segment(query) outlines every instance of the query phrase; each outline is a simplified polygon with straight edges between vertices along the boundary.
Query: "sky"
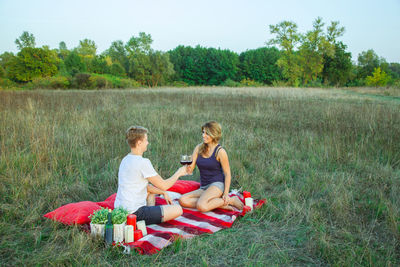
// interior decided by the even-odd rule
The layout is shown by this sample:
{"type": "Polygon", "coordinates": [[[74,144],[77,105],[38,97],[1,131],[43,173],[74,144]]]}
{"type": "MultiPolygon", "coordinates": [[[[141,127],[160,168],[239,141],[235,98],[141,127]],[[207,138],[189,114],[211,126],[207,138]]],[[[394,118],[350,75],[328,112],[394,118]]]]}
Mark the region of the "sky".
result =
{"type": "Polygon", "coordinates": [[[60,42],[64,41],[69,49],[79,46],[79,40],[90,39],[96,43],[99,53],[109,48],[113,41],[121,40],[125,43],[133,36],[137,36],[140,31],[151,35],[153,40],[152,49],[167,51],[173,49],[179,45],[211,47],[231,50],[240,53],[244,51],[266,46],[266,42],[274,37],[269,30],[269,26],[287,20],[296,22],[300,34],[312,30],[312,23],[317,17],[321,17],[327,26],[333,21],[338,21],[347,30],[340,39],[348,46],[347,51],[352,53],[353,61],[357,60],[358,54],[372,48],[378,56],[385,58],[387,62],[400,62],[400,0],[289,0],[270,1],[266,0],[197,0],[61,0],[0,0],[0,54],[4,52],[19,52],[14,41],[26,30],[35,36],[37,46],[48,45],[52,48],[58,48],[60,42]]]}

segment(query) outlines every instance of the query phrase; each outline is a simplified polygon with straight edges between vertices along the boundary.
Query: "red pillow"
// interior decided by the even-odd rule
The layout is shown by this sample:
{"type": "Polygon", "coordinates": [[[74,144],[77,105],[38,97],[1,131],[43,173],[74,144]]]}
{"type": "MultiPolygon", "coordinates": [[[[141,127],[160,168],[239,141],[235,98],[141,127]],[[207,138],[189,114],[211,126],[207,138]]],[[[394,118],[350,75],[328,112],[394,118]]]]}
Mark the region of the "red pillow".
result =
{"type": "Polygon", "coordinates": [[[114,204],[116,196],[116,193],[113,194],[104,201],[100,202],[95,202],[102,207],[110,209],[114,209],[114,204]]]}
{"type": "Polygon", "coordinates": [[[200,188],[200,183],[196,181],[182,180],[178,180],[172,187],[167,190],[169,191],[176,192],[182,194],[183,194],[196,190],[200,188]]]}
{"type": "Polygon", "coordinates": [[[91,214],[96,210],[101,209],[101,206],[96,203],[89,201],[81,201],[83,202],[72,203],[62,206],[53,211],[46,214],[43,216],[48,218],[68,225],[75,224],[83,224],[90,223],[90,219],[87,217],[91,214]]]}

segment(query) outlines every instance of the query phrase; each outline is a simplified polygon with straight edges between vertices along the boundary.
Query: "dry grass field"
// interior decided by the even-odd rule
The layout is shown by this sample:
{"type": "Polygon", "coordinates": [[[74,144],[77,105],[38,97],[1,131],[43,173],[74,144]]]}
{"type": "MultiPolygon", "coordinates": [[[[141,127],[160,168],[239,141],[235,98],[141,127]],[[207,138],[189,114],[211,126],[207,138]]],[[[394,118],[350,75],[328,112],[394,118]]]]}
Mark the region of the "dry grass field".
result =
{"type": "MultiPolygon", "coordinates": [[[[201,88],[82,91],[0,91],[0,265],[99,265],[106,266],[133,265],[177,266],[181,265],[206,266],[332,265],[337,266],[400,266],[400,101],[398,97],[378,96],[362,92],[333,89],[253,88],[231,88],[205,87],[201,88]],[[117,191],[117,174],[120,161],[128,151],[123,132],[131,125],[141,125],[150,129],[149,150],[145,154],[163,177],[169,177],[179,166],[179,154],[190,152],[201,140],[201,125],[208,120],[215,120],[221,123],[223,130],[222,144],[228,152],[233,176],[232,188],[240,188],[251,191],[255,198],[267,198],[268,202],[263,208],[237,220],[232,228],[217,233],[175,243],[154,256],[144,256],[133,253],[125,256],[120,249],[107,249],[78,227],[60,225],[42,217],[44,214],[64,204],[85,200],[100,201],[117,191]]],[[[197,170],[190,179],[199,179],[197,170]]]]}

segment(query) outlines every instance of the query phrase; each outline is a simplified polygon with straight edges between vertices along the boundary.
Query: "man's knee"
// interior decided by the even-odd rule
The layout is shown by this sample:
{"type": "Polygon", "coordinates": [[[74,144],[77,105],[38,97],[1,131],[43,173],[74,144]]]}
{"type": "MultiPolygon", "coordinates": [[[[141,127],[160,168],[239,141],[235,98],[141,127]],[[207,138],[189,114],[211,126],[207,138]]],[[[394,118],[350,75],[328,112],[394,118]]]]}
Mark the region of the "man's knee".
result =
{"type": "Polygon", "coordinates": [[[181,206],[179,205],[174,205],[174,206],[176,210],[177,214],[180,214],[177,216],[181,216],[183,214],[183,210],[181,206]]]}
{"type": "Polygon", "coordinates": [[[155,204],[155,194],[149,193],[148,194],[146,199],[147,201],[147,206],[154,206],[155,204]]]}

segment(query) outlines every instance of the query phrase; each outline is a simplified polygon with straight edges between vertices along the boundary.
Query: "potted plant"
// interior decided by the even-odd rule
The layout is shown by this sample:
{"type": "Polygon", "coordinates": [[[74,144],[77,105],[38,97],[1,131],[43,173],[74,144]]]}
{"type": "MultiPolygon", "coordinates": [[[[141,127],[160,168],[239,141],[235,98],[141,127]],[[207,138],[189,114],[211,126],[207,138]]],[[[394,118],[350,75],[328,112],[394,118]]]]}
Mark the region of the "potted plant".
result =
{"type": "Polygon", "coordinates": [[[108,209],[102,208],[101,209],[94,211],[93,214],[89,215],[90,220],[91,220],[90,224],[91,234],[93,236],[98,236],[104,239],[105,225],[107,221],[108,209]]]}
{"type": "Polygon", "coordinates": [[[114,230],[113,234],[113,238],[115,242],[122,242],[124,239],[124,228],[126,223],[127,217],[129,213],[126,209],[122,208],[118,207],[120,208],[115,208],[112,212],[112,219],[114,230]]]}

